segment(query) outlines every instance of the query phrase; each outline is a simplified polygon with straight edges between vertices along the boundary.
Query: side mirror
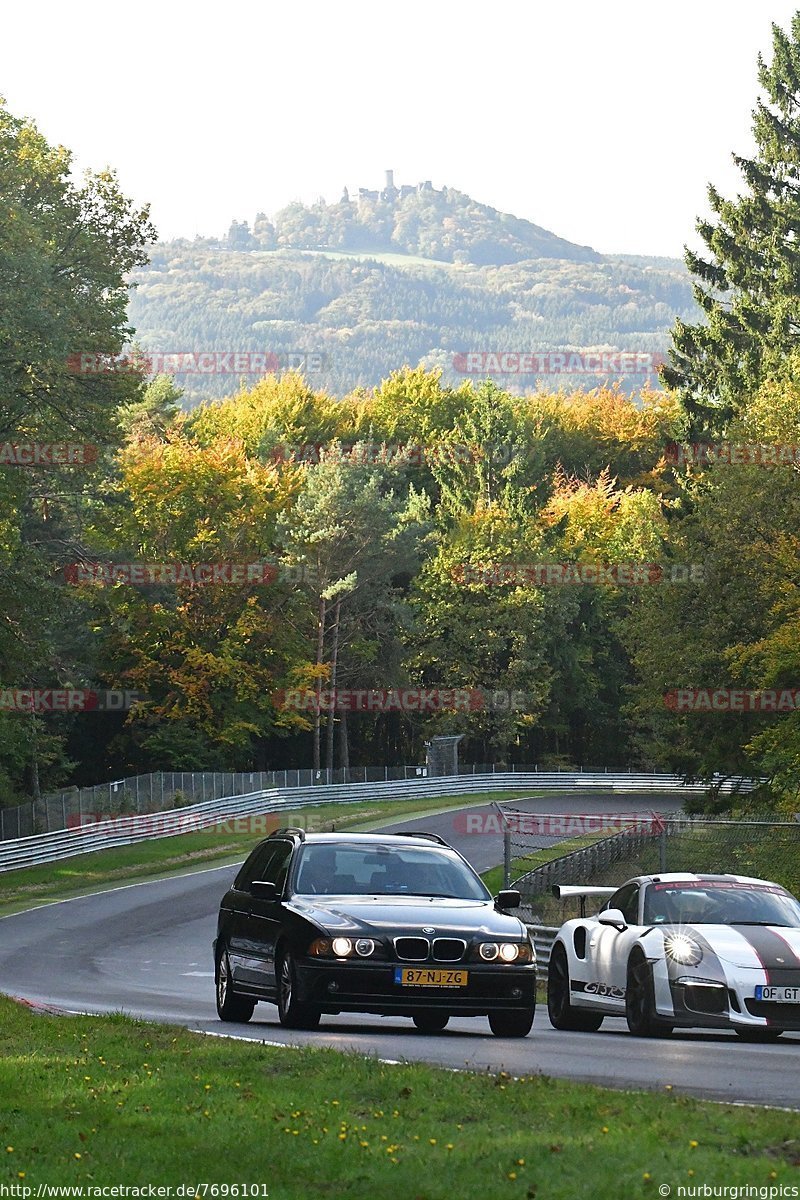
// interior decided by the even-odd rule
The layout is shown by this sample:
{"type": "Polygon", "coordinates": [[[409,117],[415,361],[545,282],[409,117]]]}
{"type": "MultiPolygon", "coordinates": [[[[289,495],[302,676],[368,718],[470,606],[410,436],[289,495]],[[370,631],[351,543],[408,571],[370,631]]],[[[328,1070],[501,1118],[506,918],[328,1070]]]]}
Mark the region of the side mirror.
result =
{"type": "Polygon", "coordinates": [[[519,890],[507,890],[502,890],[495,896],[494,901],[496,907],[502,909],[518,908],[521,903],[521,896],[519,890]]]}
{"type": "Polygon", "coordinates": [[[275,900],[277,897],[277,891],[275,883],[266,881],[256,880],[251,883],[251,894],[255,897],[266,900],[275,900]]]}
{"type": "Polygon", "coordinates": [[[613,927],[620,932],[628,928],[628,923],[620,909],[611,908],[601,912],[598,917],[599,924],[603,926],[613,927]]]}

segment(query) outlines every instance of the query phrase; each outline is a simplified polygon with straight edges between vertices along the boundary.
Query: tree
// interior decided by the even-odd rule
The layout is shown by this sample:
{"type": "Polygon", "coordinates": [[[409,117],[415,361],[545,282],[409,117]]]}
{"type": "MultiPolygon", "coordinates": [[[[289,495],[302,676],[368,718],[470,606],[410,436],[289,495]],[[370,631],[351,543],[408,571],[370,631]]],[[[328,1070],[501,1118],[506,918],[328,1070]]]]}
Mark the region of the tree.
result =
{"type": "Polygon", "coordinates": [[[720,436],[733,416],[740,412],[745,399],[800,340],[800,12],[794,16],[789,34],[773,24],[773,53],[770,65],[758,56],[758,79],[766,97],[758,100],[752,117],[756,151],[754,159],[732,156],[744,175],[745,193],[726,201],[712,185],[707,192],[715,219],[698,221],[697,229],[708,251],[704,256],[687,249],[684,260],[695,280],[694,295],[705,317],[704,323],[690,324],[678,319],[673,330],[669,364],[663,371],[664,382],[678,390],[691,422],[691,436],[720,436]]]}
{"type": "MultiPolygon", "coordinates": [[[[13,116],[0,99],[0,443],[82,444],[81,466],[0,467],[0,685],[20,686],[86,682],[90,665],[81,657],[87,637],[83,605],[57,585],[57,568],[74,546],[76,528],[91,493],[98,488],[102,472],[89,462],[95,455],[101,462],[120,440],[118,406],[137,397],[142,379],[136,371],[96,370],[121,355],[131,331],[127,323],[128,272],[146,262],[145,245],[155,237],[146,207],[138,210],[122,194],[112,172],[87,175],[81,185],[72,181],[70,152],[49,145],[33,124],[13,116]]],[[[39,783],[54,782],[67,765],[60,749],[71,720],[50,715],[23,723],[9,716],[0,737],[0,777],[35,794],[39,783]]]]}

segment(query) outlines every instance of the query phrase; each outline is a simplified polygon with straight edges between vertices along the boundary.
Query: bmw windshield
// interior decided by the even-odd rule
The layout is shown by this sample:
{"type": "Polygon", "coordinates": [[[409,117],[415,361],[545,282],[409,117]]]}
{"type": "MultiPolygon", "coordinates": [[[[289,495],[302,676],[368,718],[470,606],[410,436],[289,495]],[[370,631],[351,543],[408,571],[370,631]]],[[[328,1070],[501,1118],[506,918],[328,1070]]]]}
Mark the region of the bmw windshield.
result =
{"type": "Polygon", "coordinates": [[[481,881],[458,855],[448,850],[435,848],[334,845],[321,843],[303,845],[293,889],[295,893],[310,895],[411,895],[486,901],[491,897],[481,881]]]}

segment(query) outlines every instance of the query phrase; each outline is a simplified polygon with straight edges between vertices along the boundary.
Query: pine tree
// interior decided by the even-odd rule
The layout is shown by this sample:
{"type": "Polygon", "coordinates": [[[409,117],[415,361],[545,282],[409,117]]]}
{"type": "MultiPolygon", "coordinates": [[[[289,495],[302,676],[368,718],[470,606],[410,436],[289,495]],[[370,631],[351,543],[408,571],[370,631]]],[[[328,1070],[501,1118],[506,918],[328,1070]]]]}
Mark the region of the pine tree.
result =
{"type": "Polygon", "coordinates": [[[707,195],[717,220],[699,220],[696,227],[709,252],[705,257],[686,249],[685,262],[695,280],[693,291],[705,315],[705,323],[692,325],[676,320],[669,365],[662,371],[664,382],[678,390],[690,421],[691,436],[719,435],[733,416],[740,412],[748,394],[768,375],[779,372],[784,359],[800,340],[800,15],[792,19],[790,35],[773,24],[773,59],[769,65],[758,55],[758,79],[764,94],[753,111],[753,129],[757,150],[753,159],[732,155],[744,178],[746,188],[735,200],[725,200],[711,184],[707,195]]]}

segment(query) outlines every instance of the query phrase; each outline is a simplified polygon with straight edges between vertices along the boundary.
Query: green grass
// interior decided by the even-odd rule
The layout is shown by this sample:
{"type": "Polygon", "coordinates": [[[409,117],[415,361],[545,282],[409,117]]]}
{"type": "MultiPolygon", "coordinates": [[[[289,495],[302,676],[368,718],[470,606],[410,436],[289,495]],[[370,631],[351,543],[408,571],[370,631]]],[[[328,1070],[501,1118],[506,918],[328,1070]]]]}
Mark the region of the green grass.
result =
{"type": "MultiPolygon", "coordinates": [[[[278,825],[298,824],[316,830],[346,829],[369,829],[406,817],[410,820],[454,807],[465,807],[538,794],[530,791],[500,791],[484,794],[428,798],[418,797],[406,800],[360,801],[344,805],[327,805],[266,815],[264,833],[248,829],[238,832],[225,826],[79,855],[49,864],[0,873],[0,915],[37,903],[65,898],[132,880],[141,880],[241,860],[259,839],[278,825]]],[[[187,816],[186,810],[175,810],[176,819],[187,816]]]]}
{"type": "MultiPolygon", "coordinates": [[[[511,887],[515,886],[516,881],[522,876],[535,868],[548,862],[562,857],[575,850],[581,849],[607,836],[605,832],[598,832],[567,839],[549,847],[531,853],[522,857],[513,859],[511,866],[511,887]]],[[[504,887],[504,866],[500,865],[482,873],[481,877],[489,890],[494,894],[504,887]]]]}
{"type": "Polygon", "coordinates": [[[800,1148],[795,1114],[700,1102],[670,1092],[629,1094],[540,1077],[457,1073],[418,1065],[393,1066],[324,1049],[290,1050],[195,1035],[183,1030],[125,1019],[40,1015],[0,998],[0,1183],[35,1188],[39,1185],[186,1185],[190,1197],[198,1184],[263,1184],[272,1200],[307,1200],[311,1195],[344,1200],[518,1200],[614,1199],[658,1196],[658,1187],[696,1184],[777,1186],[797,1183],[800,1148]]]}

